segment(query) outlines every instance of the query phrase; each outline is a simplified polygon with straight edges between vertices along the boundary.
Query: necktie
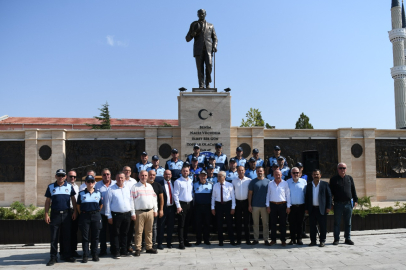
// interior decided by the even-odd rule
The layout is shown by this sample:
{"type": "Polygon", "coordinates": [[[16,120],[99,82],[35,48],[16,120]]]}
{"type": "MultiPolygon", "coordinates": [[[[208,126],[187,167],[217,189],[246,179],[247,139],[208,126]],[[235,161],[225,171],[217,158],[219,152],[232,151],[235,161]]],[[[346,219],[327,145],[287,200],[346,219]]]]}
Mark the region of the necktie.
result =
{"type": "Polygon", "coordinates": [[[171,206],[173,203],[171,189],[170,181],[167,181],[169,191],[170,201],[171,206]]]}
{"type": "Polygon", "coordinates": [[[223,204],[224,203],[223,200],[223,184],[221,184],[221,203],[223,204]]]}

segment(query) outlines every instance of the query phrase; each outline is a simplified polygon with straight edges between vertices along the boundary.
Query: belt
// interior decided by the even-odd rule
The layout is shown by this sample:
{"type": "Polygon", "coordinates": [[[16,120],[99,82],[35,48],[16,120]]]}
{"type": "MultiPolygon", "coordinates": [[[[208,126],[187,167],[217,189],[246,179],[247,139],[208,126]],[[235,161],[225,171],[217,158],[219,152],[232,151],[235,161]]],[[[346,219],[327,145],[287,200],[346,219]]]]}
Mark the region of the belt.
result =
{"type": "Polygon", "coordinates": [[[319,206],[312,206],[315,208],[319,208],[319,206]]]}
{"type": "Polygon", "coordinates": [[[126,214],[131,213],[130,211],[126,212],[113,212],[113,211],[110,213],[117,215],[122,215],[126,214]]]}
{"type": "Polygon", "coordinates": [[[271,201],[272,204],[280,205],[281,204],[285,204],[286,202],[287,201],[279,202],[275,202],[271,201]]]}
{"type": "Polygon", "coordinates": [[[227,204],[233,202],[230,200],[228,201],[223,201],[223,203],[221,202],[216,201],[215,203],[218,204],[227,204]]]}
{"type": "Polygon", "coordinates": [[[70,209],[66,209],[66,210],[59,211],[55,210],[51,210],[51,213],[57,214],[60,213],[58,214],[67,213],[69,210],[70,212],[70,209]]]}
{"type": "Polygon", "coordinates": [[[88,214],[95,214],[100,212],[98,211],[81,211],[81,213],[88,214]]]}
{"type": "Polygon", "coordinates": [[[179,201],[179,203],[187,204],[188,205],[192,203],[192,201],[188,202],[183,201],[179,201]]]}
{"type": "Polygon", "coordinates": [[[303,204],[292,204],[291,206],[297,207],[305,205],[303,204]]]}
{"type": "Polygon", "coordinates": [[[139,209],[138,211],[138,209],[135,211],[148,212],[152,210],[153,209],[139,209]]]}
{"type": "Polygon", "coordinates": [[[248,199],[240,200],[236,199],[236,202],[243,202],[248,201],[248,199]]]}

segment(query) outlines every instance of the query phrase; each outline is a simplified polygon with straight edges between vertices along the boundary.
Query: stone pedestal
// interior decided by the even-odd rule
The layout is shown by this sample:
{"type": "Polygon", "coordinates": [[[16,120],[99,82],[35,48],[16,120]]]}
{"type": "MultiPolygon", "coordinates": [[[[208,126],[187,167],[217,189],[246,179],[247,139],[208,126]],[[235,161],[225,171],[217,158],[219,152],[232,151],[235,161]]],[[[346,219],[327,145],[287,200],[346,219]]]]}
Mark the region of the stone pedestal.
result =
{"type": "Polygon", "coordinates": [[[186,92],[179,95],[178,100],[179,125],[181,128],[181,139],[180,158],[184,160],[186,155],[192,153],[194,144],[200,145],[201,151],[208,151],[215,152],[215,143],[222,143],[223,147],[223,152],[230,158],[230,139],[231,117],[231,97],[229,93],[206,92],[207,89],[193,89],[194,92],[190,93],[186,92]]]}

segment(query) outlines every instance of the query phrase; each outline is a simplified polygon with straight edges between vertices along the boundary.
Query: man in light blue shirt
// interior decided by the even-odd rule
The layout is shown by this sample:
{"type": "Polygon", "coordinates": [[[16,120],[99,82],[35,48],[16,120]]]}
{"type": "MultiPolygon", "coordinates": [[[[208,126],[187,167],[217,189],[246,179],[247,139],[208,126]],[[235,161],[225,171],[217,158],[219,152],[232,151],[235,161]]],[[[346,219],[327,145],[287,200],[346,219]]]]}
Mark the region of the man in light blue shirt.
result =
{"type": "Polygon", "coordinates": [[[303,245],[302,238],[303,221],[305,212],[305,196],[307,181],[299,177],[300,169],[297,167],[293,167],[291,171],[292,178],[288,179],[287,181],[290,191],[291,210],[288,217],[289,223],[290,232],[291,240],[288,245],[298,244],[299,245],[303,245]]]}

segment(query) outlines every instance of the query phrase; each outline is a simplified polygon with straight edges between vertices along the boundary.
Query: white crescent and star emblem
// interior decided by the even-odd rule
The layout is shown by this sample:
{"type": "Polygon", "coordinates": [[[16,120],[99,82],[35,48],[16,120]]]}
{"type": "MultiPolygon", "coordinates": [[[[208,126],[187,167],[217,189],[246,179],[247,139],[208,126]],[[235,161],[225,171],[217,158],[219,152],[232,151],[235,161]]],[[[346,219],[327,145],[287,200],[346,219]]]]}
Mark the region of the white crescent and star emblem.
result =
{"type": "Polygon", "coordinates": [[[209,114],[208,111],[205,109],[201,109],[198,113],[198,117],[203,120],[207,119],[208,117],[214,115],[210,112],[209,114]],[[203,112],[208,112],[203,114],[205,115],[202,115],[203,112]]]}

